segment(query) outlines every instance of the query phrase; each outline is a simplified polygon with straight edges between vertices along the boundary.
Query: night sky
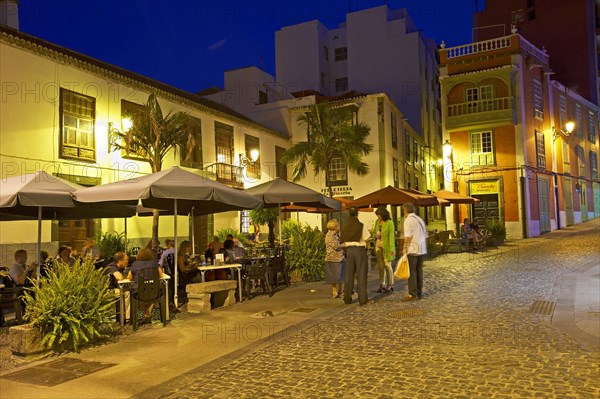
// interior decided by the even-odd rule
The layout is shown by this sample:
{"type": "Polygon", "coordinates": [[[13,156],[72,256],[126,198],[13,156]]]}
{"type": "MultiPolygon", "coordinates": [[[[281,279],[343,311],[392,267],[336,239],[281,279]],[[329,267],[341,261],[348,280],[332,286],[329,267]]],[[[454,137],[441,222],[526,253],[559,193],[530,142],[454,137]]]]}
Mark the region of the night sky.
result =
{"type": "Polygon", "coordinates": [[[274,34],[281,27],[317,19],[329,28],[333,28],[343,21],[348,10],[355,11],[386,4],[392,9],[406,7],[417,27],[439,44],[443,39],[448,46],[471,43],[472,16],[477,2],[482,10],[484,0],[226,0],[19,0],[20,30],[24,32],[188,91],[195,92],[211,86],[223,86],[223,71],[254,65],[261,67],[274,76],[275,71],[274,34]]]}

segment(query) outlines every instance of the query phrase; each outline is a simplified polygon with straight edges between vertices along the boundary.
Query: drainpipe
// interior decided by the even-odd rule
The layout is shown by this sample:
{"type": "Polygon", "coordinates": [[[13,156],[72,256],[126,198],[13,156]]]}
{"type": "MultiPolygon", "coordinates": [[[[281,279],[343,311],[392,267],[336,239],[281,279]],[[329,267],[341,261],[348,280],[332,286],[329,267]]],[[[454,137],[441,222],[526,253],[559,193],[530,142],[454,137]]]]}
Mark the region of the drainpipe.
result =
{"type": "Polygon", "coordinates": [[[523,221],[522,226],[523,234],[523,238],[528,238],[527,226],[528,224],[527,213],[526,192],[525,194],[526,184],[526,177],[524,176],[520,176],[521,193],[522,211],[522,219],[523,221]]]}
{"type": "Polygon", "coordinates": [[[559,201],[558,180],[558,176],[556,172],[553,173],[554,181],[554,189],[555,201],[556,215],[557,229],[561,229],[560,222],[560,218],[559,201]]]}

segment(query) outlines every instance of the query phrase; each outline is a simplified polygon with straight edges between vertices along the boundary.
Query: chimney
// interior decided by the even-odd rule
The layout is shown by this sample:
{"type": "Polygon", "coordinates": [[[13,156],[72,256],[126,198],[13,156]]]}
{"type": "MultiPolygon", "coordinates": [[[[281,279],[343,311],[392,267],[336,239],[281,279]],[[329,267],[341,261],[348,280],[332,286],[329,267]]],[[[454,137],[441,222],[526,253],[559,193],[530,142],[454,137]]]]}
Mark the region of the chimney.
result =
{"type": "Polygon", "coordinates": [[[0,25],[4,25],[16,30],[19,30],[18,4],[18,0],[0,0],[0,25]]]}

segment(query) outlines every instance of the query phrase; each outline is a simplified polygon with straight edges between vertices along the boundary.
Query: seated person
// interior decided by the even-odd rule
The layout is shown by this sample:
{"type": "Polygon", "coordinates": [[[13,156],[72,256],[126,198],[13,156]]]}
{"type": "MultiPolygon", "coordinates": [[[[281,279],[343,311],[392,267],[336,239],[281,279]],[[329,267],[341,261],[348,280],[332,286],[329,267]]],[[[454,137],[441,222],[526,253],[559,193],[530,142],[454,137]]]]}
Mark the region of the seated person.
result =
{"type": "Polygon", "coordinates": [[[175,250],[175,241],[169,239],[165,241],[167,248],[163,251],[161,255],[158,264],[162,267],[164,272],[168,274],[172,274],[173,272],[170,268],[170,264],[167,264],[168,255],[173,254],[174,256],[175,250]]]}
{"type": "Polygon", "coordinates": [[[213,240],[208,244],[207,249],[205,253],[205,257],[208,265],[214,263],[214,255],[220,252],[223,247],[223,243],[220,240],[218,236],[213,236],[213,240]]]}
{"type": "MultiPolygon", "coordinates": [[[[118,281],[124,280],[125,278],[123,272],[128,265],[129,261],[128,255],[124,252],[117,252],[113,258],[114,260],[107,265],[102,273],[110,276],[110,283],[109,287],[114,289],[115,296],[119,296],[120,292],[118,281]]],[[[130,293],[127,289],[124,293],[125,305],[125,319],[130,319],[130,293]]]]}
{"type": "Polygon", "coordinates": [[[477,218],[474,218],[472,223],[471,224],[471,230],[477,235],[478,241],[481,244],[485,243],[485,237],[479,226],[479,222],[477,218]]]}
{"type": "Polygon", "coordinates": [[[63,246],[58,249],[56,260],[59,264],[63,264],[72,267],[75,262],[75,258],[71,257],[71,249],[67,246],[63,246]]]}
{"type": "MultiPolygon", "coordinates": [[[[158,268],[159,278],[163,278],[163,270],[158,264],[151,249],[146,248],[139,251],[137,255],[136,260],[131,267],[127,277],[132,283],[132,289],[133,295],[136,295],[137,287],[137,278],[140,270],[147,268],[158,268]]],[[[151,321],[152,311],[154,304],[148,304],[146,307],[143,322],[147,323],[151,321]]],[[[138,309],[133,309],[134,314],[133,317],[135,317],[135,313],[138,309]]]]}
{"type": "Polygon", "coordinates": [[[461,227],[461,238],[464,239],[473,241],[474,245],[474,246],[477,250],[479,247],[479,238],[477,234],[473,231],[471,227],[470,220],[467,218],[465,218],[461,227]]]}
{"type": "Polygon", "coordinates": [[[48,277],[49,273],[49,270],[52,269],[53,265],[53,259],[49,257],[49,253],[47,251],[43,250],[41,251],[40,252],[40,257],[41,261],[40,274],[41,277],[48,277]]]}
{"type": "Polygon", "coordinates": [[[224,259],[225,263],[234,263],[236,260],[236,254],[234,248],[234,241],[231,239],[226,239],[223,244],[223,248],[221,251],[224,255],[224,259]]]}
{"type": "Polygon", "coordinates": [[[180,281],[184,284],[201,282],[201,273],[195,266],[190,263],[188,259],[192,249],[192,244],[186,240],[181,242],[178,249],[177,253],[178,255],[177,266],[179,273],[179,277],[180,281]]]}
{"type": "Polygon", "coordinates": [[[248,257],[247,252],[245,248],[243,246],[239,239],[235,238],[233,240],[234,245],[233,249],[235,254],[236,259],[238,260],[243,259],[248,257]]]}
{"type": "Polygon", "coordinates": [[[24,285],[28,277],[32,279],[37,265],[34,263],[27,265],[27,252],[22,249],[15,251],[14,256],[15,261],[10,267],[10,276],[13,281],[15,285],[24,285]]]}
{"type": "Polygon", "coordinates": [[[82,250],[82,259],[91,259],[95,261],[99,259],[100,257],[100,252],[99,248],[95,246],[95,240],[91,238],[87,238],[84,244],[84,246],[82,250]]]}

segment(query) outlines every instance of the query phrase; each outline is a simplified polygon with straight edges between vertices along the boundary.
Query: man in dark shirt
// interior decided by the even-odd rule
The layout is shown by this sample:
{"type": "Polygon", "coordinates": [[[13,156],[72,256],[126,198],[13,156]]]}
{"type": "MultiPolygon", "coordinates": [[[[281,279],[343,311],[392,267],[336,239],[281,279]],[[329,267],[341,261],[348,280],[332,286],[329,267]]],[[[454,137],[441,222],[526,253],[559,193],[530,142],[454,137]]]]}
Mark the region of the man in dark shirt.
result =
{"type": "MultiPolygon", "coordinates": [[[[110,263],[106,266],[104,270],[104,274],[110,275],[110,288],[113,288],[116,296],[120,296],[120,290],[118,282],[125,279],[123,272],[129,263],[129,259],[127,254],[123,252],[118,252],[113,257],[114,261],[110,263]]],[[[128,319],[130,318],[130,291],[128,290],[124,292],[125,308],[125,318],[128,319]]]]}
{"type": "Polygon", "coordinates": [[[344,296],[344,302],[349,305],[352,301],[352,294],[354,285],[355,273],[358,285],[358,299],[360,305],[365,305],[368,301],[367,285],[368,269],[368,262],[366,250],[366,241],[369,239],[370,235],[366,227],[358,220],[358,210],[355,206],[348,209],[348,217],[342,228],[340,237],[346,249],[346,270],[344,296]]]}

